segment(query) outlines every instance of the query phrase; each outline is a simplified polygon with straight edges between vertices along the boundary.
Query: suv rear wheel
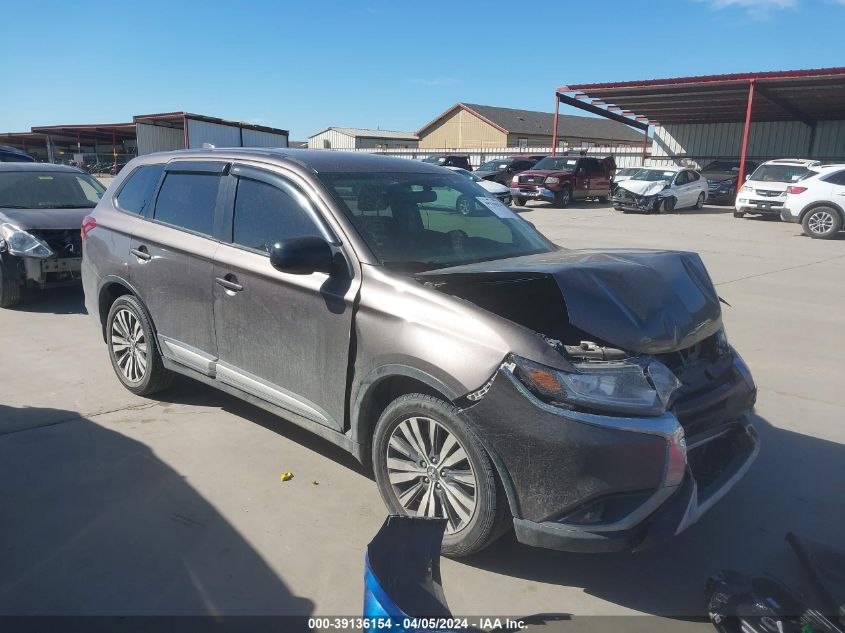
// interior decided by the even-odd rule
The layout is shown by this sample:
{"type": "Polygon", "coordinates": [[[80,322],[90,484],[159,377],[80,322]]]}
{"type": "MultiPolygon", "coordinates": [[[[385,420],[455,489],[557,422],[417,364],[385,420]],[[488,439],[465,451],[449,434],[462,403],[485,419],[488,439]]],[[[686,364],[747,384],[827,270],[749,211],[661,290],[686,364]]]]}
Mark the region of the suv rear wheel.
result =
{"type": "Polygon", "coordinates": [[[832,239],[842,228],[842,218],[835,208],[824,206],[819,206],[806,213],[802,220],[802,226],[805,234],[817,239],[832,239]]]}
{"type": "Polygon", "coordinates": [[[397,399],[382,413],[374,432],[372,456],[375,476],[382,498],[391,512],[398,514],[447,518],[447,525],[442,547],[443,554],[455,557],[470,555],[486,547],[502,534],[507,526],[508,510],[506,498],[499,485],[489,456],[454,406],[435,397],[421,394],[408,394],[397,399]]]}
{"type": "Polygon", "coordinates": [[[129,391],[138,395],[149,395],[169,387],[175,375],[164,367],[154,338],[155,334],[151,323],[139,300],[131,295],[124,295],[117,298],[110,308],[106,324],[106,338],[112,365],[117,377],[129,391]]]}

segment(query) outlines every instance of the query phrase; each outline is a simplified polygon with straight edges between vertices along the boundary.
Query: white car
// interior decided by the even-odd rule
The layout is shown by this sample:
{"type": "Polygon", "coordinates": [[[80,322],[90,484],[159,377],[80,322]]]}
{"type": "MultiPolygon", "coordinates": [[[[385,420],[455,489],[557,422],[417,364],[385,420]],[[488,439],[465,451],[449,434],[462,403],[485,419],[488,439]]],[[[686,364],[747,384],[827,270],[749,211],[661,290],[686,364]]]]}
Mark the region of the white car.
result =
{"type": "Polygon", "coordinates": [[[782,220],[802,224],[804,234],[816,239],[832,239],[845,225],[845,164],[812,168],[802,179],[787,187],[785,199],[780,214],[782,220]]]}
{"type": "Polygon", "coordinates": [[[745,184],[741,188],[735,203],[734,217],[740,218],[747,214],[764,214],[779,215],[786,197],[787,188],[807,174],[809,169],[820,166],[820,161],[799,159],[778,159],[763,163],[751,174],[747,176],[745,184]]]}
{"type": "Polygon", "coordinates": [[[642,167],[628,179],[620,183],[614,191],[612,198],[614,208],[625,212],[629,211],[660,212],[666,213],[676,209],[691,208],[702,209],[708,194],[708,182],[695,170],[682,167],[670,166],[668,167],[642,167]]]}
{"type": "MultiPolygon", "coordinates": [[[[448,167],[446,168],[460,174],[470,179],[494,196],[504,204],[509,206],[512,201],[512,195],[509,187],[496,182],[482,179],[473,173],[462,168],[456,167],[448,167]]],[[[471,204],[469,200],[459,199],[457,211],[467,216],[472,210],[471,204]]]]}

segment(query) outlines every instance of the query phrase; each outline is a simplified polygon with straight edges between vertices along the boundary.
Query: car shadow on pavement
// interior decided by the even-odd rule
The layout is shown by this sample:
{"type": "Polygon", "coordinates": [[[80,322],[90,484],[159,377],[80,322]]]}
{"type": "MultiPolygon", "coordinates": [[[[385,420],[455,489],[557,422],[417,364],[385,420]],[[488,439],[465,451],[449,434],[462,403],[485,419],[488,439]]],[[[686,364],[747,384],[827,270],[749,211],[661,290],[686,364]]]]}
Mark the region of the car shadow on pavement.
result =
{"type": "Polygon", "coordinates": [[[770,572],[792,587],[805,583],[798,563],[784,540],[785,532],[794,531],[802,536],[835,546],[840,543],[845,517],[842,493],[845,488],[845,445],[773,427],[757,415],[753,421],[761,437],[761,454],[744,479],[697,523],[680,535],[643,552],[606,554],[573,554],[533,548],[516,543],[512,533],[478,555],[460,562],[495,573],[537,582],[584,588],[583,592],[624,607],[649,614],[681,618],[705,616],[704,585],[709,576],[727,568],[759,575],[770,572]]]}
{"type": "Polygon", "coordinates": [[[15,307],[7,309],[21,312],[63,314],[87,314],[84,304],[84,296],[81,286],[71,286],[46,290],[25,289],[23,295],[21,303],[15,307]]]}
{"type": "Polygon", "coordinates": [[[297,615],[280,623],[278,630],[304,630],[314,603],[291,594],[283,581],[231,524],[178,472],[159,459],[147,446],[79,415],[73,411],[0,405],[0,580],[0,615],[297,615]],[[42,417],[59,421],[48,428],[22,428],[20,424],[42,417]]]}
{"type": "Polygon", "coordinates": [[[217,407],[235,416],[242,418],[280,435],[304,447],[373,480],[372,472],[366,468],[346,450],[282,417],[207,385],[183,376],[177,376],[173,386],[167,390],[152,396],[155,400],[166,403],[217,407]]]}

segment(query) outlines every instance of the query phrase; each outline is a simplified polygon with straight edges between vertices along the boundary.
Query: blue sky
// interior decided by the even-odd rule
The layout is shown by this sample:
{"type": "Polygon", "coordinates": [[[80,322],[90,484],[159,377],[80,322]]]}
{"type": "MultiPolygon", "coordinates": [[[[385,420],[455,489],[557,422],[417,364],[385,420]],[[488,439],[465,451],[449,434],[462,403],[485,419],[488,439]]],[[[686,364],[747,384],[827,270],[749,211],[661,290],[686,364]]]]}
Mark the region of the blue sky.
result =
{"type": "Polygon", "coordinates": [[[297,140],[330,125],[416,130],[457,101],[551,111],[556,85],[732,72],[845,66],[842,30],[845,25],[845,0],[673,0],[633,3],[629,1],[417,1],[276,2],[151,0],[92,4],[65,1],[5,0],[0,5],[4,53],[0,61],[0,131],[26,131],[33,125],[130,121],[133,114],[181,110],[287,128],[297,140]]]}

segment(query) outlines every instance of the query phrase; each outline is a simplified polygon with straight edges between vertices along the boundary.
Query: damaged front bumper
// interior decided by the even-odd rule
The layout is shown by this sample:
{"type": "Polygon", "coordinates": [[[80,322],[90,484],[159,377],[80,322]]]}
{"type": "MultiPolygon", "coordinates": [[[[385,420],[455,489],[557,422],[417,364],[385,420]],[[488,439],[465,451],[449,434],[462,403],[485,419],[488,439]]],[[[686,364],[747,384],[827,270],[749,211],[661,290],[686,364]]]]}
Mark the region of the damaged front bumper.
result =
{"type": "Polygon", "coordinates": [[[659,208],[659,204],[664,198],[658,194],[643,196],[635,194],[626,190],[620,186],[615,191],[612,197],[612,205],[618,210],[646,212],[646,213],[655,211],[659,208]]]}
{"type": "Polygon", "coordinates": [[[690,415],[695,424],[684,424],[686,413],[667,413],[654,417],[621,417],[590,414],[547,404],[530,392],[505,364],[500,368],[483,397],[464,412],[470,417],[500,472],[509,497],[517,540],[528,545],[574,552],[607,552],[639,549],[681,532],[694,523],[739,481],[755,459],[759,445],[757,434],[747,417],[757,393],[742,359],[734,356],[729,388],[713,392],[706,407],[699,399],[690,415]],[[710,423],[702,424],[702,414],[707,414],[710,423]]]}
{"type": "Polygon", "coordinates": [[[81,257],[61,258],[39,258],[26,257],[20,258],[22,262],[22,278],[26,286],[44,289],[77,284],[81,278],[81,257]]]}

